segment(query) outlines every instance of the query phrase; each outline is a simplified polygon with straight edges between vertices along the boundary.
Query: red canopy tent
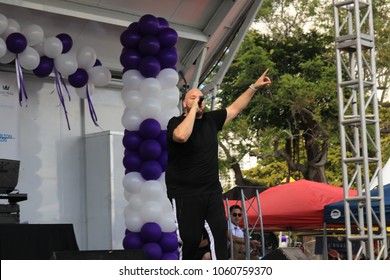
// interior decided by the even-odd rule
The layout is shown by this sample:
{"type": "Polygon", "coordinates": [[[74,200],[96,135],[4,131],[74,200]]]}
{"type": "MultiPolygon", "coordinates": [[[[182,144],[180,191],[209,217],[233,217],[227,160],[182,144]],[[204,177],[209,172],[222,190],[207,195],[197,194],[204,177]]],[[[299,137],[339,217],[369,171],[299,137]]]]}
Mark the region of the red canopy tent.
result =
{"type": "MultiPolygon", "coordinates": [[[[323,215],[324,206],[331,203],[344,199],[343,188],[317,182],[305,180],[299,180],[294,182],[271,187],[259,194],[260,203],[263,222],[263,229],[275,231],[284,230],[310,230],[319,229],[323,227],[324,220],[323,215]]],[[[259,228],[259,215],[258,204],[255,196],[246,202],[248,221],[248,225],[257,225],[259,228]]],[[[350,190],[350,195],[356,195],[356,190],[350,190]]]]}

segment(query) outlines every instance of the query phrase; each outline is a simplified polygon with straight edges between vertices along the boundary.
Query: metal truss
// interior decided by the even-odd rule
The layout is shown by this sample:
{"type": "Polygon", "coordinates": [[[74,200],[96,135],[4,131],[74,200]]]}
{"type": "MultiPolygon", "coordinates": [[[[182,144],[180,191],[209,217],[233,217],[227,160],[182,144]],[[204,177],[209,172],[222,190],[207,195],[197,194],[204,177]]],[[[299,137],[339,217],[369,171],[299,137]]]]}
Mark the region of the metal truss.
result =
{"type": "Polygon", "coordinates": [[[375,50],[372,5],[371,0],[351,0],[343,1],[333,0],[335,27],[335,41],[337,72],[337,83],[342,161],[345,221],[348,259],[359,259],[363,257],[370,259],[383,259],[387,257],[387,245],[382,168],[376,77],[375,50]],[[371,196],[370,191],[377,179],[378,196],[371,196]],[[352,213],[351,204],[357,204],[359,210],[356,218],[352,213]],[[353,197],[348,195],[349,188],[357,188],[358,195],[353,197]],[[360,244],[358,252],[352,253],[352,241],[360,244]],[[372,203],[379,203],[379,217],[372,208],[372,203]]]}

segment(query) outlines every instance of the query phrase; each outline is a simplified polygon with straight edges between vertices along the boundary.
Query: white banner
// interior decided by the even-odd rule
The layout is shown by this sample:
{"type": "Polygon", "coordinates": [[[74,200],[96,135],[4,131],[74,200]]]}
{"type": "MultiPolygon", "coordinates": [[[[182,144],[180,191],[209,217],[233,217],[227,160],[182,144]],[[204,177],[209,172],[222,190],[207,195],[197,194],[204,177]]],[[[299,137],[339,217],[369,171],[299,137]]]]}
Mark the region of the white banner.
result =
{"type": "Polygon", "coordinates": [[[18,99],[18,91],[16,75],[15,73],[0,72],[0,158],[5,159],[20,160],[19,155],[19,115],[20,107],[18,99]]]}

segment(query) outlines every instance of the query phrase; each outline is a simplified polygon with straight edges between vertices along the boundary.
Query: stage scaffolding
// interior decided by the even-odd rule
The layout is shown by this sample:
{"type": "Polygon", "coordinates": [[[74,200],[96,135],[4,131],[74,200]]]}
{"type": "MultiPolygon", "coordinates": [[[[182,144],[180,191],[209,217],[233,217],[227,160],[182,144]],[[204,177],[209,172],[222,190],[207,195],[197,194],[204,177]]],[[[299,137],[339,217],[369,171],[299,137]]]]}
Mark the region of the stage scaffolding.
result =
{"type": "Polygon", "coordinates": [[[343,178],[345,219],[347,246],[347,259],[360,259],[363,255],[368,259],[383,259],[387,257],[386,221],[385,216],[380,138],[378,104],[376,78],[375,50],[372,5],[371,0],[352,0],[342,1],[334,0],[333,5],[335,25],[335,43],[337,70],[337,85],[339,109],[339,115],[342,161],[342,172],[343,178]],[[350,211],[350,203],[357,201],[359,207],[358,216],[348,215],[350,211]],[[357,255],[352,256],[352,243],[355,239],[361,243],[357,255]],[[371,203],[378,200],[380,207],[379,217],[372,211],[371,203]],[[378,196],[371,196],[370,192],[376,179],[378,183],[378,196]],[[356,188],[358,192],[357,196],[352,197],[348,195],[349,188],[356,188]],[[353,234],[352,228],[358,227],[358,234],[353,234]]]}

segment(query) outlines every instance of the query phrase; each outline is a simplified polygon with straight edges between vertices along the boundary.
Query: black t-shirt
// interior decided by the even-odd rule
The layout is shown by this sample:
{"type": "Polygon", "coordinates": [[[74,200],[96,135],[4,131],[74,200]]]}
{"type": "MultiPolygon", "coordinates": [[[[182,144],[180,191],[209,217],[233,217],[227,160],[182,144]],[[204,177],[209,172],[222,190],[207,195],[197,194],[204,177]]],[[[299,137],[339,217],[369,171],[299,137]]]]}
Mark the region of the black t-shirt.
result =
{"type": "Polygon", "coordinates": [[[218,163],[218,133],[222,128],[227,116],[226,109],[213,111],[204,113],[201,119],[196,119],[193,130],[191,135],[186,143],[178,143],[173,141],[173,130],[184,120],[185,116],[174,117],[168,122],[167,133],[168,165],[167,164],[166,177],[167,192],[169,198],[195,196],[222,192],[221,184],[219,180],[218,163]]]}

